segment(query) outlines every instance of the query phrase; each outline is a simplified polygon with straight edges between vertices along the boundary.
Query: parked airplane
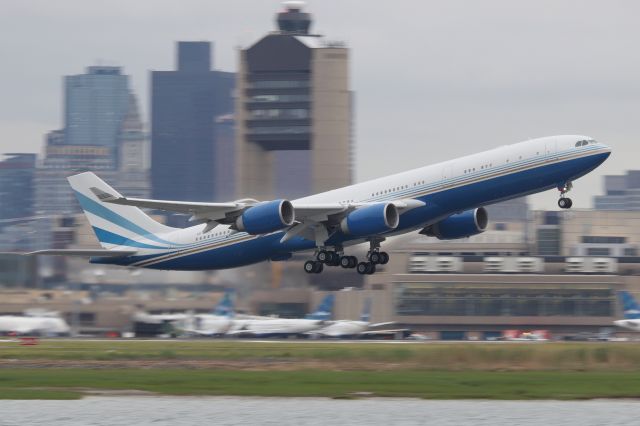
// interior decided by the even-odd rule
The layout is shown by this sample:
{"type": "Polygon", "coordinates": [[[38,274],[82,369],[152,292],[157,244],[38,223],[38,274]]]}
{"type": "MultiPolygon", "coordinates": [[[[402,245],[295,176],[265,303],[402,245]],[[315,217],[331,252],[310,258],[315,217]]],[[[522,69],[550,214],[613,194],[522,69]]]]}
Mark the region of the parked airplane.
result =
{"type": "Polygon", "coordinates": [[[216,306],[210,314],[202,314],[188,315],[172,324],[177,330],[183,333],[198,336],[220,336],[225,334],[232,328],[234,315],[235,315],[232,292],[226,291],[221,301],[216,306]]]}
{"type": "Polygon", "coordinates": [[[0,334],[35,335],[50,336],[57,335],[55,336],[68,335],[70,332],[70,326],[57,313],[35,313],[22,316],[12,315],[8,315],[0,316],[0,334]]]}
{"type": "Polygon", "coordinates": [[[623,306],[624,319],[614,321],[614,325],[634,331],[640,331],[640,305],[630,293],[626,291],[620,291],[619,294],[620,299],[623,306]]]}
{"type": "Polygon", "coordinates": [[[488,221],[485,205],[555,188],[560,191],[559,208],[571,208],[572,202],[565,194],[571,189],[573,181],[595,169],[608,158],[612,149],[586,136],[555,136],[531,140],[357,184],[291,201],[283,199],[261,202],[245,199],[224,203],[190,202],[125,198],[91,172],[72,175],[68,179],[103,248],[98,250],[43,250],[32,253],[90,256],[93,263],[171,270],[200,270],[232,268],[268,260],[287,260],[294,252],[315,250],[315,259],[307,261],[304,266],[306,273],[320,273],[325,265],[356,269],[361,274],[374,274],[377,264],[386,264],[390,257],[380,248],[386,237],[418,230],[423,234],[441,239],[464,238],[485,231],[488,221]],[[191,220],[203,223],[184,229],[173,228],[157,223],[138,208],[158,209],[191,214],[191,220]],[[345,254],[345,247],[365,242],[370,243],[366,261],[359,262],[356,257],[345,254]]]}
{"type": "Polygon", "coordinates": [[[393,322],[370,324],[371,299],[367,298],[364,303],[363,310],[359,321],[351,320],[337,320],[330,323],[325,327],[310,333],[321,337],[343,338],[348,337],[366,337],[387,336],[399,333],[405,333],[410,331],[406,329],[388,330],[370,330],[373,328],[394,324],[393,322]]]}
{"type": "Polygon", "coordinates": [[[332,305],[334,296],[330,294],[326,296],[321,302],[315,312],[308,315],[303,319],[276,318],[268,317],[245,319],[234,319],[232,327],[225,335],[229,336],[273,337],[285,337],[304,334],[317,329],[323,326],[327,317],[327,307],[332,305]]]}

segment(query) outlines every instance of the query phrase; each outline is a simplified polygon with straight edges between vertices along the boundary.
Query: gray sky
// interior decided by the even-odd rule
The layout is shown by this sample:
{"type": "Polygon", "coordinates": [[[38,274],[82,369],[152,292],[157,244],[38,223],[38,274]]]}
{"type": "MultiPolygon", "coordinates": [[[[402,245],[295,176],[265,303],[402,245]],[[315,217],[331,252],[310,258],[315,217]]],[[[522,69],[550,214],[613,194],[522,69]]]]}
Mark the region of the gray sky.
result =
{"type": "MultiPolygon", "coordinates": [[[[601,192],[601,176],[640,167],[640,50],[638,46],[640,39],[640,1],[514,1],[420,1],[310,0],[306,9],[314,15],[313,30],[333,39],[346,41],[351,48],[352,86],[356,93],[357,180],[362,180],[540,136],[559,134],[586,134],[613,146],[614,154],[601,168],[577,182],[571,195],[577,207],[591,206],[591,196],[601,192]]],[[[0,82],[0,152],[40,152],[44,133],[62,126],[62,75],[81,73],[88,64],[120,64],[131,77],[146,118],[149,107],[149,70],[173,70],[174,40],[214,40],[216,68],[235,71],[237,47],[249,45],[274,27],[274,15],[280,8],[280,1],[268,0],[112,0],[108,2],[85,0],[3,0],[0,19],[2,71],[0,82]]],[[[534,208],[555,208],[557,194],[550,192],[532,197],[534,208]]]]}

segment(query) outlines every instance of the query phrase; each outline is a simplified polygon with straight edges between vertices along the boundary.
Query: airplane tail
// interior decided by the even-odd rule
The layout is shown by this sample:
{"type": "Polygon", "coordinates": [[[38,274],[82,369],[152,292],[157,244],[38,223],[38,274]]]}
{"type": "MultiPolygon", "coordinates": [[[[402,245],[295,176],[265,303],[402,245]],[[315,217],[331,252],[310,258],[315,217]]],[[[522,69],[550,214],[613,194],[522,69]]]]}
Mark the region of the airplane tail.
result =
{"type": "Polygon", "coordinates": [[[213,315],[222,316],[231,318],[235,315],[234,304],[234,290],[226,290],[223,297],[213,310],[213,315]]]}
{"type": "Polygon", "coordinates": [[[363,310],[361,316],[361,321],[365,322],[369,322],[370,320],[371,301],[371,297],[367,297],[364,302],[363,310]]]}
{"type": "Polygon", "coordinates": [[[101,201],[94,189],[117,195],[116,191],[92,172],[84,172],[67,178],[78,200],[102,247],[106,249],[111,249],[124,246],[135,249],[142,248],[165,249],[170,247],[171,243],[159,237],[158,234],[170,232],[176,229],[161,224],[150,217],[137,207],[112,204],[101,201]]]}
{"type": "Polygon", "coordinates": [[[331,319],[333,308],[334,301],[335,297],[332,293],[325,296],[325,297],[318,306],[315,312],[307,315],[305,319],[320,320],[327,320],[331,319]]]}
{"type": "Polygon", "coordinates": [[[625,291],[620,291],[619,294],[620,299],[623,306],[624,319],[640,319],[640,305],[636,300],[629,292],[625,291]]]}

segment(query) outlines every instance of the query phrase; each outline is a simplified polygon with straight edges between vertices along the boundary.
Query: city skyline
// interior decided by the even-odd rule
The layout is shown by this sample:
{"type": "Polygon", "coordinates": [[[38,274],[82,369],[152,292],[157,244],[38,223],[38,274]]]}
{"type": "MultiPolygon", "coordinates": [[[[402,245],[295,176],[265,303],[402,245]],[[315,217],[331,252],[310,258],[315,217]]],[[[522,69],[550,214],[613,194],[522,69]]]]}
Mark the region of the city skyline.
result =
{"type": "MultiPolygon", "coordinates": [[[[310,2],[306,6],[317,22],[316,31],[347,42],[353,51],[352,87],[357,94],[355,105],[356,180],[358,181],[541,135],[581,132],[602,140],[614,148],[614,153],[601,172],[578,181],[572,194],[576,207],[591,206],[591,196],[602,193],[601,175],[621,173],[635,167],[633,155],[637,128],[633,120],[640,106],[639,59],[632,47],[640,32],[633,20],[639,6],[629,1],[606,5],[595,2],[540,3],[520,6],[509,2],[426,4],[405,1],[402,9],[361,2],[310,2]]],[[[175,40],[213,40],[216,44],[216,62],[221,70],[236,71],[236,46],[244,47],[273,27],[273,15],[280,7],[280,2],[249,2],[241,4],[192,1],[187,9],[166,3],[117,3],[109,10],[96,13],[90,5],[70,1],[56,6],[43,2],[9,5],[0,22],[16,36],[0,42],[0,50],[8,61],[0,111],[2,134],[0,152],[24,151],[41,153],[45,131],[56,127],[62,113],[59,79],[97,61],[97,57],[109,58],[132,76],[134,91],[141,94],[142,117],[149,117],[149,69],[169,69],[172,56],[169,52],[175,40]]],[[[554,208],[556,196],[550,192],[533,197],[533,208],[554,208]]]]}

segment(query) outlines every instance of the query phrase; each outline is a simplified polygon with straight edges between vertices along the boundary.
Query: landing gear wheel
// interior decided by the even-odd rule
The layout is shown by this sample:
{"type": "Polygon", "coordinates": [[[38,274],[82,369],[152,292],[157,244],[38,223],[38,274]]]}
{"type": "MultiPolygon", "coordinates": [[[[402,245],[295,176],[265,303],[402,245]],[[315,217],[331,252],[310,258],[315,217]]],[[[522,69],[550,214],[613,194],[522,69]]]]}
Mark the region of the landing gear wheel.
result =
{"type": "Polygon", "coordinates": [[[305,272],[309,273],[314,273],[315,266],[316,262],[310,260],[305,262],[304,267],[305,272]]]}
{"type": "Polygon", "coordinates": [[[324,263],[328,261],[330,257],[330,253],[324,250],[320,250],[322,251],[319,251],[316,257],[316,259],[320,262],[324,263]]]}
{"type": "Polygon", "coordinates": [[[376,264],[381,263],[382,259],[381,254],[378,252],[374,252],[370,255],[369,259],[372,264],[376,264]]]}
{"type": "Polygon", "coordinates": [[[375,273],[376,271],[376,264],[372,263],[373,262],[368,262],[368,267],[366,273],[366,274],[371,275],[375,273]]]}
{"type": "Polygon", "coordinates": [[[384,252],[380,252],[381,259],[379,263],[383,265],[387,264],[389,260],[389,256],[388,253],[384,252]]]}
{"type": "Polygon", "coordinates": [[[572,200],[569,198],[563,197],[558,200],[558,206],[563,209],[567,209],[571,208],[572,204],[572,200]]]}
{"type": "Polygon", "coordinates": [[[361,262],[357,264],[357,272],[362,275],[367,274],[369,262],[361,262]]]}
{"type": "Polygon", "coordinates": [[[314,268],[313,272],[317,274],[322,272],[324,267],[324,264],[320,262],[314,262],[314,268]]]}
{"type": "Polygon", "coordinates": [[[340,260],[340,266],[343,268],[348,269],[346,268],[351,268],[352,262],[351,256],[343,256],[340,260]]]}
{"type": "Polygon", "coordinates": [[[349,256],[350,260],[350,264],[349,268],[354,268],[356,267],[358,263],[358,259],[354,256],[349,256]]]}

